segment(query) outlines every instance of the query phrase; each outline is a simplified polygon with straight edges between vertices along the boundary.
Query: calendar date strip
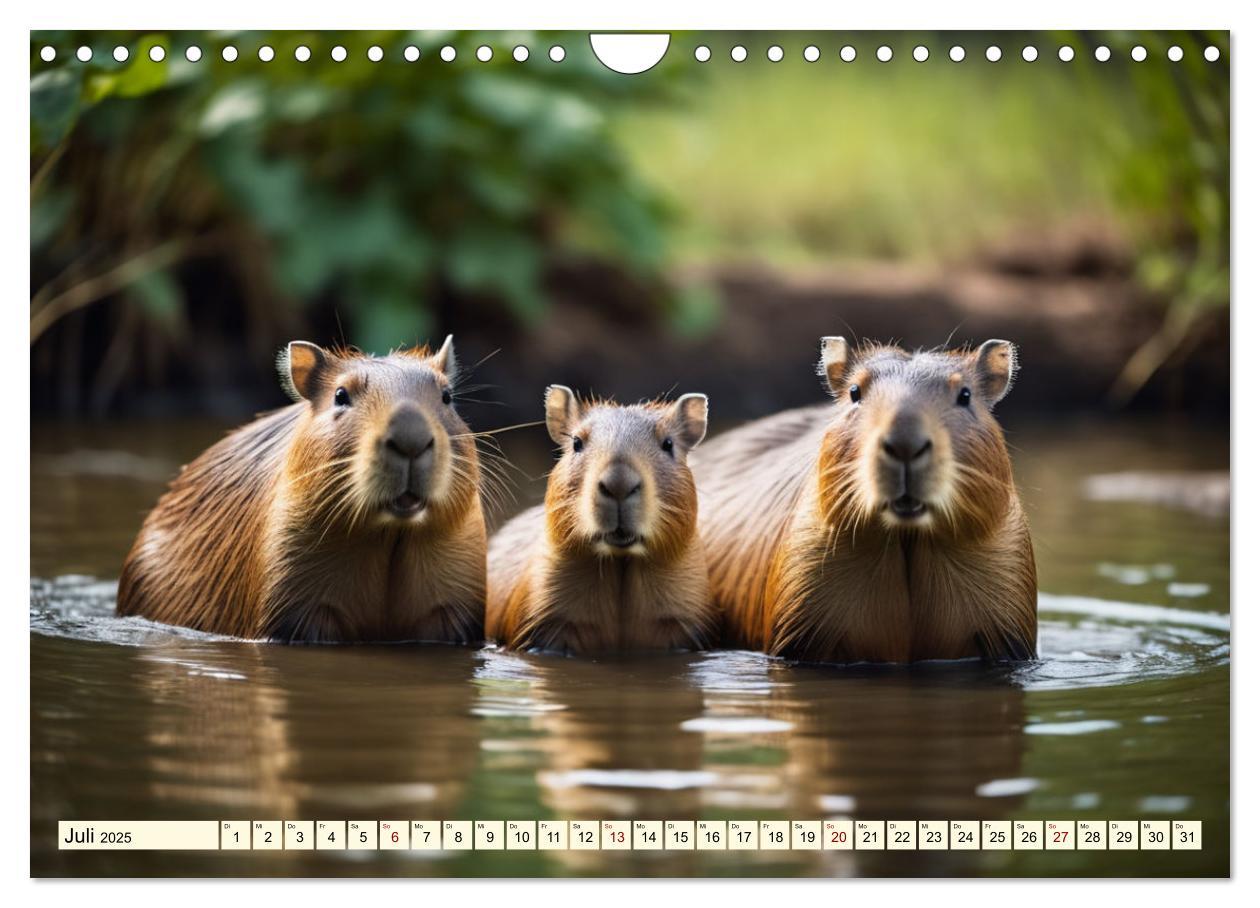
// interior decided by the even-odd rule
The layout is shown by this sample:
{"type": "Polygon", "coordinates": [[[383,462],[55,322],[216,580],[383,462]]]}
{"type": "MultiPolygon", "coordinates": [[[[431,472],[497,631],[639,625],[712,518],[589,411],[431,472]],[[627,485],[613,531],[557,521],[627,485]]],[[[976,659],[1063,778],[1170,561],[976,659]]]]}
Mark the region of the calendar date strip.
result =
{"type": "Polygon", "coordinates": [[[58,840],[60,850],[439,851],[799,851],[1202,850],[1202,822],[1183,820],[826,820],[317,820],[93,821],[59,821],[58,840]]]}

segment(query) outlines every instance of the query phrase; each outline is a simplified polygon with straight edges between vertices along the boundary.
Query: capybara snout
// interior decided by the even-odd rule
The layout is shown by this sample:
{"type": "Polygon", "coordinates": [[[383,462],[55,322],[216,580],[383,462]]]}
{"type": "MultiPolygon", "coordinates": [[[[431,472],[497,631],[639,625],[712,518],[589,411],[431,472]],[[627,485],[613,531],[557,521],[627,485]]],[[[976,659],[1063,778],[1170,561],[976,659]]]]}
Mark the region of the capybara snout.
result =
{"type": "Polygon", "coordinates": [[[604,541],[613,548],[626,548],[632,546],[638,541],[643,521],[643,478],[635,467],[624,461],[614,461],[603,473],[597,483],[596,496],[593,506],[595,522],[602,533],[604,541]]]}
{"type": "Polygon", "coordinates": [[[386,509],[397,518],[408,519],[424,511],[432,491],[436,458],[435,444],[436,434],[428,418],[419,408],[408,402],[396,407],[388,422],[381,446],[382,451],[379,468],[386,488],[387,502],[386,509]]]}
{"type": "Polygon", "coordinates": [[[434,433],[423,413],[415,406],[404,404],[396,409],[390,419],[384,441],[387,452],[408,465],[413,463],[427,453],[431,453],[434,443],[434,433]]]}

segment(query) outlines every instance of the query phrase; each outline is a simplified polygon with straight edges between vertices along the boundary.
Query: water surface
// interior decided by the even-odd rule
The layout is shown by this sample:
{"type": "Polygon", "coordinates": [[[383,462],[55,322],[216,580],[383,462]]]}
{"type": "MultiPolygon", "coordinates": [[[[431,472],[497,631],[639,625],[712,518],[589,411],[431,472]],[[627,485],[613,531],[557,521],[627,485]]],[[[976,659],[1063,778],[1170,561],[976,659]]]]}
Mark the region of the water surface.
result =
{"type": "MultiPolygon", "coordinates": [[[[1017,668],[932,664],[906,668],[799,666],[744,651],[591,661],[438,646],[287,647],[238,641],[111,616],[118,569],[142,518],[176,468],[221,434],[222,426],[35,427],[32,442],[31,722],[32,870],[35,874],[632,875],[1098,875],[1228,874],[1229,865],[1229,521],[1199,497],[1101,495],[1087,477],[1177,472],[1181,484],[1228,468],[1228,436],[1182,425],[1084,423],[1012,430],[1016,470],[1032,522],[1042,592],[1040,660],[1017,668]],[[57,852],[54,827],[58,819],[262,819],[819,818],[835,816],[880,819],[1202,819],[1206,846],[1202,852],[871,852],[119,853],[57,852]]],[[[532,478],[545,473],[545,442],[518,436],[506,448],[532,478]]],[[[540,498],[543,483],[518,477],[520,504],[540,498]]]]}

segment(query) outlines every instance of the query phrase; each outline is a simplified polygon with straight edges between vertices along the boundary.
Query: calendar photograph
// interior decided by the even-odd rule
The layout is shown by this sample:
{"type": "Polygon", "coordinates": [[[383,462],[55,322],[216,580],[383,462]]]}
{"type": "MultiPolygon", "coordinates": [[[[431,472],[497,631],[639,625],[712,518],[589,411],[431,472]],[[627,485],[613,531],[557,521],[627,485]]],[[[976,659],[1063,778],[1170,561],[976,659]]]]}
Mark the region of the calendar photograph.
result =
{"type": "Polygon", "coordinates": [[[1231,34],[1227,31],[43,31],[29,31],[29,761],[29,876],[39,878],[1227,878],[1231,876],[1231,34]]]}

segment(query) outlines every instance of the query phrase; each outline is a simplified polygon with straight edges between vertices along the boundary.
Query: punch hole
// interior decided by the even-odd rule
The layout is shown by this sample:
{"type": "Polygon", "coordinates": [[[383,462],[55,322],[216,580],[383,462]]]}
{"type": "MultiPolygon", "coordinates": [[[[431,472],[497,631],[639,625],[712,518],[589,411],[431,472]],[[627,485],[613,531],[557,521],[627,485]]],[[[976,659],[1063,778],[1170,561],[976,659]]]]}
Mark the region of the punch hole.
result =
{"type": "Polygon", "coordinates": [[[954,62],[961,62],[965,59],[966,53],[965,49],[961,46],[956,45],[950,49],[949,54],[950,59],[954,62]]]}
{"type": "Polygon", "coordinates": [[[333,60],[338,63],[343,62],[347,59],[348,53],[345,47],[340,45],[337,45],[332,48],[330,55],[333,60]]]}
{"type": "Polygon", "coordinates": [[[125,46],[119,45],[114,48],[113,53],[113,57],[116,62],[122,63],[127,61],[129,57],[129,51],[125,46]]]}
{"type": "Polygon", "coordinates": [[[299,45],[294,52],[295,59],[300,62],[308,62],[311,57],[311,51],[309,47],[305,45],[299,45]]]}
{"type": "Polygon", "coordinates": [[[1110,48],[1104,45],[1095,49],[1095,59],[1100,62],[1107,62],[1111,56],[1110,48]]]}
{"type": "Polygon", "coordinates": [[[1021,55],[1023,60],[1027,62],[1033,62],[1037,60],[1038,56],[1038,52],[1036,48],[1030,45],[1023,48],[1021,55]]]}
{"type": "Polygon", "coordinates": [[[1075,57],[1074,49],[1067,45],[1059,47],[1058,58],[1063,62],[1071,62],[1075,57]]]}
{"type": "Polygon", "coordinates": [[[892,48],[886,45],[881,45],[876,52],[876,57],[879,62],[889,62],[893,56],[892,48]]]}
{"type": "Polygon", "coordinates": [[[154,45],[149,49],[148,54],[150,60],[154,62],[161,62],[165,59],[166,53],[165,48],[159,45],[154,45]]]}
{"type": "Polygon", "coordinates": [[[856,51],[854,47],[846,45],[841,48],[840,53],[840,57],[843,62],[853,62],[856,58],[856,51]]]}
{"type": "MultiPolygon", "coordinates": [[[[589,40],[592,52],[602,65],[612,71],[625,75],[640,74],[653,68],[663,59],[669,48],[671,37],[669,33],[641,33],[637,34],[615,33],[590,33],[589,40]]],[[[563,54],[556,62],[563,59],[563,54]]]]}
{"type": "Polygon", "coordinates": [[[730,54],[733,61],[738,62],[743,62],[747,57],[747,49],[740,45],[736,45],[731,50],[730,54]]]}
{"type": "Polygon", "coordinates": [[[234,62],[238,57],[238,51],[234,46],[228,45],[223,48],[221,55],[223,60],[227,62],[234,62]]]}
{"type": "Polygon", "coordinates": [[[817,46],[809,45],[803,50],[803,58],[808,62],[817,62],[821,56],[821,51],[817,46]]]}
{"type": "Polygon", "coordinates": [[[371,45],[367,51],[367,57],[372,63],[381,62],[384,56],[384,50],[378,45],[371,45]]]}
{"type": "Polygon", "coordinates": [[[767,58],[772,62],[778,62],[782,61],[784,54],[783,48],[777,45],[771,45],[767,51],[767,58]]]}
{"type": "Polygon", "coordinates": [[[274,49],[268,45],[262,45],[258,51],[258,58],[263,62],[271,62],[275,57],[274,49]]]}
{"type": "Polygon", "coordinates": [[[408,45],[404,50],[404,59],[408,62],[415,62],[419,60],[421,55],[420,50],[416,45],[408,45]]]}
{"type": "Polygon", "coordinates": [[[80,46],[76,52],[76,58],[81,62],[88,62],[92,59],[93,53],[90,47],[84,46],[80,46]]]}
{"type": "Polygon", "coordinates": [[[1181,47],[1176,45],[1174,45],[1168,48],[1167,55],[1169,60],[1173,62],[1179,62],[1184,58],[1184,53],[1181,47]]]}
{"type": "Polygon", "coordinates": [[[558,63],[563,61],[567,55],[564,47],[559,45],[554,45],[549,50],[548,55],[552,62],[558,63]]]}
{"type": "Polygon", "coordinates": [[[1146,60],[1147,56],[1147,52],[1144,46],[1138,45],[1131,49],[1131,58],[1136,62],[1142,62],[1146,60]]]}
{"type": "Polygon", "coordinates": [[[189,62],[198,63],[202,57],[202,51],[200,47],[196,45],[192,45],[185,49],[185,57],[189,62]]]}
{"type": "Polygon", "coordinates": [[[912,55],[915,61],[920,62],[924,62],[928,60],[930,54],[928,48],[922,45],[918,45],[913,50],[912,55]]]}
{"type": "Polygon", "coordinates": [[[476,51],[476,57],[481,62],[489,62],[493,56],[493,50],[487,45],[480,45],[476,51]]]}
{"type": "Polygon", "coordinates": [[[1215,46],[1208,46],[1204,51],[1204,58],[1209,62],[1215,62],[1219,60],[1220,56],[1220,50],[1215,46]]]}
{"type": "Polygon", "coordinates": [[[517,45],[513,50],[512,55],[514,60],[518,62],[525,62],[529,57],[529,49],[523,45],[517,45]]]}
{"type": "Polygon", "coordinates": [[[986,59],[991,62],[997,62],[1001,60],[1002,52],[998,46],[993,45],[986,48],[986,59]]]}
{"type": "Polygon", "coordinates": [[[455,60],[457,55],[456,50],[453,46],[447,45],[441,48],[440,53],[440,58],[445,62],[451,62],[455,60]]]}
{"type": "Polygon", "coordinates": [[[707,46],[702,45],[695,47],[694,56],[697,61],[702,63],[707,62],[711,59],[711,51],[707,46]]]}
{"type": "Polygon", "coordinates": [[[53,62],[56,57],[56,52],[54,48],[46,45],[40,49],[40,57],[43,62],[53,62]]]}

